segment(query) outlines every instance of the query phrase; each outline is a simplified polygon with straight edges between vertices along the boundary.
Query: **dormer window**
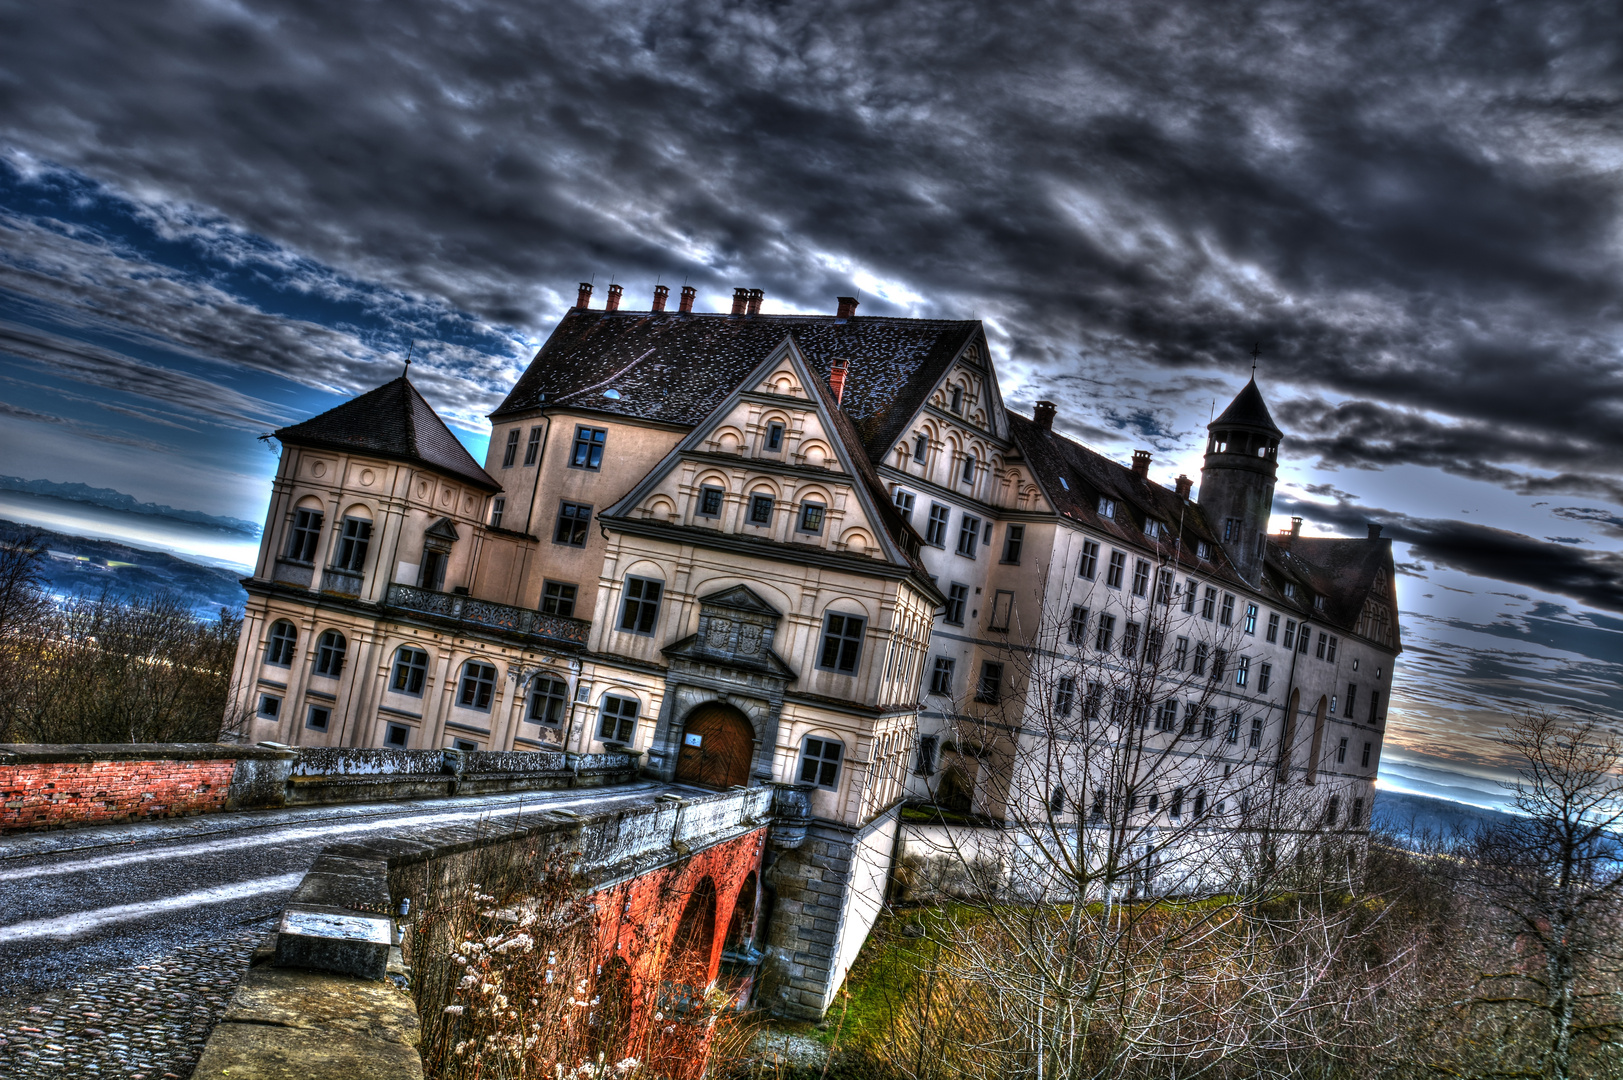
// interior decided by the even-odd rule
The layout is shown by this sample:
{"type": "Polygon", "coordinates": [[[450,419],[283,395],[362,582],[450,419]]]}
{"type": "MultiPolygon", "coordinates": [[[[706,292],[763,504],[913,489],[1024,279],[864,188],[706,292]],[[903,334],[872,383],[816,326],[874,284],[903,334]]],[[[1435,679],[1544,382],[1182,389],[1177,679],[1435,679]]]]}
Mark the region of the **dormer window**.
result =
{"type": "Polygon", "coordinates": [[[1287,582],[1284,586],[1284,594],[1286,598],[1294,600],[1298,598],[1298,588],[1295,583],[1287,582]]]}
{"type": "Polygon", "coordinates": [[[1117,505],[1115,500],[1110,498],[1101,496],[1098,502],[1097,509],[1099,516],[1109,519],[1114,519],[1116,514],[1117,505]]]}
{"type": "Polygon", "coordinates": [[[1198,559],[1203,560],[1209,560],[1211,556],[1211,551],[1210,544],[1206,541],[1197,541],[1196,548],[1196,554],[1198,559]]]}
{"type": "Polygon", "coordinates": [[[785,427],[781,422],[773,422],[768,425],[766,440],[766,449],[770,452],[781,451],[785,427]]]}
{"type": "Polygon", "coordinates": [[[957,385],[951,388],[949,396],[949,410],[955,414],[961,414],[963,401],[963,389],[957,385]]]}
{"type": "Polygon", "coordinates": [[[1313,598],[1313,609],[1321,611],[1324,609],[1324,604],[1325,598],[1321,595],[1315,595],[1313,598]]]}
{"type": "Polygon", "coordinates": [[[1166,527],[1158,520],[1147,518],[1145,521],[1143,530],[1146,536],[1152,539],[1159,539],[1165,536],[1167,532],[1166,527]]]}

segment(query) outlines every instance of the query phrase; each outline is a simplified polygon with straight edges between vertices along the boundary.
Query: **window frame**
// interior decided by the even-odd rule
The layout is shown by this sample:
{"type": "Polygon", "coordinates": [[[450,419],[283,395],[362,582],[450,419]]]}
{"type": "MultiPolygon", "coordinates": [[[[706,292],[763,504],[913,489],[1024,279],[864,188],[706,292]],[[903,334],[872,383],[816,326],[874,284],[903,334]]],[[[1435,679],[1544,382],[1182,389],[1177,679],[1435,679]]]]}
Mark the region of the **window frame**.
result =
{"type": "Polygon", "coordinates": [[[516,461],[520,436],[520,429],[516,427],[508,432],[503,452],[501,468],[505,469],[513,467],[516,461]]]}
{"type": "Polygon", "coordinates": [[[1139,558],[1134,561],[1134,570],[1131,591],[1132,595],[1147,599],[1148,593],[1151,565],[1147,560],[1139,558]]]}
{"type": "Polygon", "coordinates": [[[925,543],[945,550],[945,538],[950,525],[951,507],[938,503],[932,502],[926,528],[925,543]]]}
{"type": "Polygon", "coordinates": [[[496,666],[486,661],[471,657],[463,663],[459,671],[455,707],[490,713],[495,704],[498,673],[496,666]]]}
{"type": "Polygon", "coordinates": [[[1078,565],[1077,576],[1089,580],[1096,580],[1098,559],[1100,548],[1099,542],[1090,540],[1084,540],[1082,544],[1082,551],[1078,565]]]}
{"type": "Polygon", "coordinates": [[[827,504],[807,500],[802,502],[800,511],[797,517],[797,532],[806,535],[822,535],[827,511],[827,504]],[[815,517],[815,525],[808,525],[808,519],[815,517]]]}
{"type": "Polygon", "coordinates": [[[524,722],[550,727],[561,727],[567,716],[571,700],[567,681],[554,675],[542,673],[531,679],[526,697],[524,722]],[[553,712],[557,713],[556,719],[547,719],[546,715],[553,712]]]}
{"type": "Polygon", "coordinates": [[[980,531],[981,519],[977,516],[965,513],[962,517],[957,545],[954,553],[972,560],[976,559],[976,554],[980,539],[980,531]]]}
{"type": "Polygon", "coordinates": [[[1067,626],[1067,644],[1077,646],[1085,646],[1087,638],[1087,629],[1090,613],[1089,609],[1081,605],[1072,605],[1070,616],[1067,626]]]}
{"type": "Polygon", "coordinates": [[[1002,700],[1005,669],[1004,662],[983,659],[976,686],[975,699],[978,703],[997,704],[1002,700]]]}
{"type": "Polygon", "coordinates": [[[1278,643],[1281,616],[1276,612],[1270,612],[1266,626],[1265,633],[1265,640],[1267,643],[1274,644],[1278,643]]]}
{"type": "Polygon", "coordinates": [[[560,499],[552,543],[558,546],[565,546],[579,549],[587,546],[593,505],[560,499]]]}
{"type": "Polygon", "coordinates": [[[904,521],[911,523],[911,516],[916,504],[916,493],[897,487],[893,493],[893,502],[904,521]]]}
{"type": "Polygon", "coordinates": [[[369,519],[345,515],[342,519],[342,528],[335,547],[335,557],[332,565],[334,569],[354,573],[364,573],[365,564],[369,554],[373,522],[369,519]]]}
{"type": "Polygon", "coordinates": [[[281,696],[269,693],[261,692],[256,706],[255,715],[268,720],[279,721],[282,701],[281,696]]]}
{"type": "Polygon", "coordinates": [[[415,645],[401,645],[395,651],[388,686],[390,692],[420,698],[425,693],[430,659],[427,651],[415,645]]]}
{"type": "Polygon", "coordinates": [[[324,510],[295,507],[283,558],[289,561],[314,566],[319,550],[319,542],[325,519],[324,510]]]}
{"type": "Polygon", "coordinates": [[[819,642],[816,665],[818,669],[852,677],[859,675],[868,620],[866,614],[852,614],[841,611],[825,611],[819,642]],[[836,630],[836,619],[840,624],[836,630]]]}
{"type": "Polygon", "coordinates": [[[769,453],[778,453],[782,451],[786,427],[782,421],[773,420],[768,422],[767,426],[764,450],[769,453]]]}
{"type": "Polygon", "coordinates": [[[912,460],[917,463],[923,464],[927,461],[929,442],[927,434],[920,433],[914,435],[912,455],[912,460]]]}
{"type": "Polygon", "coordinates": [[[975,474],[978,460],[977,455],[966,453],[964,459],[959,478],[959,483],[966,484],[973,484],[975,480],[975,474]]]}
{"type": "Polygon", "coordinates": [[[1110,652],[1115,639],[1115,631],[1116,615],[1100,612],[1095,621],[1095,650],[1101,652],[1110,652]]]}
{"type": "Polygon", "coordinates": [[[947,603],[943,616],[943,621],[952,625],[963,626],[965,622],[965,613],[969,596],[969,585],[958,582],[950,582],[947,597],[947,603]]]}
{"type": "Polygon", "coordinates": [[[333,710],[330,705],[317,702],[307,702],[306,716],[304,725],[306,729],[324,732],[331,732],[331,718],[333,710]],[[322,722],[317,724],[314,719],[318,713],[322,715],[322,722]]]}
{"type": "Polygon", "coordinates": [[[384,746],[400,749],[405,749],[409,748],[411,729],[409,725],[393,721],[387,721],[385,725],[384,746]],[[397,741],[394,737],[397,732],[402,736],[397,741]]]}
{"type": "Polygon", "coordinates": [[[820,735],[807,735],[802,738],[797,773],[798,782],[811,784],[820,789],[837,791],[843,769],[843,740],[820,735]],[[818,744],[816,751],[811,748],[813,743],[818,744]]]}
{"type": "Polygon", "coordinates": [[[598,710],[598,722],[595,726],[596,741],[608,744],[632,745],[635,740],[638,721],[640,717],[640,700],[631,695],[607,692],[600,699],[598,710]],[[611,713],[610,702],[615,703],[611,713]],[[625,709],[629,704],[629,714],[625,709]]]}
{"type": "Polygon", "coordinates": [[[532,467],[537,464],[542,443],[543,426],[535,425],[530,428],[523,461],[524,467],[532,467]]]}
{"type": "Polygon", "coordinates": [[[719,519],[725,507],[725,499],[726,489],[720,486],[709,484],[700,485],[694,516],[712,519],[719,519]],[[714,510],[707,509],[707,504],[713,493],[716,504],[714,510]]]}
{"type": "Polygon", "coordinates": [[[335,629],[327,629],[318,637],[316,651],[311,673],[318,677],[337,679],[341,677],[347,657],[347,639],[343,633],[335,629]],[[334,638],[337,642],[336,647],[332,642],[334,638]]]}
{"type": "Polygon", "coordinates": [[[548,579],[543,580],[543,589],[539,609],[542,614],[560,617],[573,618],[579,599],[579,589],[577,583],[548,579]],[[568,611],[559,610],[567,603],[568,611]],[[569,589],[569,594],[566,598],[562,592],[569,589]],[[550,604],[553,610],[547,610],[550,604]]]}
{"type": "Polygon", "coordinates": [[[273,621],[267,632],[264,663],[280,667],[290,667],[297,658],[299,634],[298,628],[291,620],[278,619],[273,621]],[[289,633],[283,635],[278,632],[281,627],[286,627],[289,633]],[[286,656],[283,660],[276,659],[277,655],[286,656]]]}
{"type": "Polygon", "coordinates": [[[938,656],[933,658],[933,665],[931,671],[929,694],[951,697],[952,693],[953,678],[955,673],[956,657],[938,656]]]}
{"type": "Polygon", "coordinates": [[[761,492],[750,492],[745,524],[755,528],[772,528],[777,499],[773,494],[761,492]],[[763,507],[765,512],[763,519],[762,512],[763,507]]]}
{"type": "Polygon", "coordinates": [[[606,447],[606,429],[577,424],[571,450],[569,467],[589,471],[600,471],[606,447]]]}
{"type": "Polygon", "coordinates": [[[1005,540],[1000,564],[1016,565],[1020,563],[1023,548],[1025,525],[1016,523],[1010,523],[1005,526],[1005,540]]]}
{"type": "Polygon", "coordinates": [[[619,632],[650,636],[656,632],[662,605],[664,580],[645,576],[628,574],[623,580],[619,617],[616,621],[616,628],[619,632]],[[651,598],[646,595],[650,584],[654,587],[654,594],[651,598]],[[633,596],[633,582],[637,587],[637,594],[633,596]]]}
{"type": "Polygon", "coordinates": [[[1118,589],[1122,587],[1126,564],[1126,553],[1118,550],[1112,550],[1107,565],[1105,577],[1106,587],[1118,589]]]}

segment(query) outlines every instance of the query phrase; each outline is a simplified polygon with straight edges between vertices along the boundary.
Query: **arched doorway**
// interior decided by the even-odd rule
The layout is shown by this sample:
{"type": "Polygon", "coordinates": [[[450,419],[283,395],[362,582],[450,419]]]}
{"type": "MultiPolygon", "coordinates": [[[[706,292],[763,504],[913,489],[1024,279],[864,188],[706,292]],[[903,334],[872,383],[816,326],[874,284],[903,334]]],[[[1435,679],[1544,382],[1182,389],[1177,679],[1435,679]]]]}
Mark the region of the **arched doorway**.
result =
{"type": "Polygon", "coordinates": [[[684,724],[675,772],[676,782],[719,788],[747,784],[754,752],[754,732],[751,723],[740,710],[721,702],[710,702],[697,707],[688,716],[684,724]]]}

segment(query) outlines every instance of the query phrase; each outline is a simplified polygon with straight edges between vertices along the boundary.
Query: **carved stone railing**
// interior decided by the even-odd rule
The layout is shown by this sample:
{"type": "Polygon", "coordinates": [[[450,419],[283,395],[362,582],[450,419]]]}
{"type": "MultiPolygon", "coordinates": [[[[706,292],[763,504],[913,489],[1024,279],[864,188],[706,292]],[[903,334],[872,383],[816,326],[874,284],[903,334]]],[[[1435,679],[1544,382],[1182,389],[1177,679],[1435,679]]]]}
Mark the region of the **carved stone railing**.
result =
{"type": "Polygon", "coordinates": [[[463,626],[493,630],[507,634],[583,646],[587,643],[590,621],[544,614],[536,610],[498,603],[455,594],[431,591],[401,584],[390,584],[384,602],[384,607],[430,617],[463,626]]]}

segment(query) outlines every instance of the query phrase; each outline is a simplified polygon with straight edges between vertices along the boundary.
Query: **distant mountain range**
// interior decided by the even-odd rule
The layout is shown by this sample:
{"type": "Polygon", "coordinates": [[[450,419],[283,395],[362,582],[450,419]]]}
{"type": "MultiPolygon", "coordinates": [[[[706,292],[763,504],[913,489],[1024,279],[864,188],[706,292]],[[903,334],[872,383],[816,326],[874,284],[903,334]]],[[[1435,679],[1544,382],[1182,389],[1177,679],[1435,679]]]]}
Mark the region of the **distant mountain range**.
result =
{"type": "Polygon", "coordinates": [[[49,591],[60,596],[92,595],[105,591],[130,595],[169,593],[182,597],[199,617],[212,618],[222,607],[239,611],[248,599],[236,572],[202,565],[169,554],[131,547],[115,541],[81,537],[19,525],[0,519],[0,538],[9,528],[23,529],[41,536],[48,555],[40,568],[49,591]]]}
{"type": "Polygon", "coordinates": [[[1371,824],[1401,838],[1446,838],[1461,834],[1473,833],[1485,827],[1510,821],[1513,816],[1504,812],[1439,798],[1381,789],[1376,793],[1371,824]]]}
{"type": "Polygon", "coordinates": [[[129,495],[112,489],[91,487],[82,483],[62,483],[43,480],[27,480],[12,476],[0,476],[0,490],[16,491],[93,505],[117,511],[165,518],[191,524],[202,525],[252,537],[258,537],[262,528],[258,523],[230,517],[209,515],[198,511],[177,509],[166,505],[138,501],[129,495]]]}

